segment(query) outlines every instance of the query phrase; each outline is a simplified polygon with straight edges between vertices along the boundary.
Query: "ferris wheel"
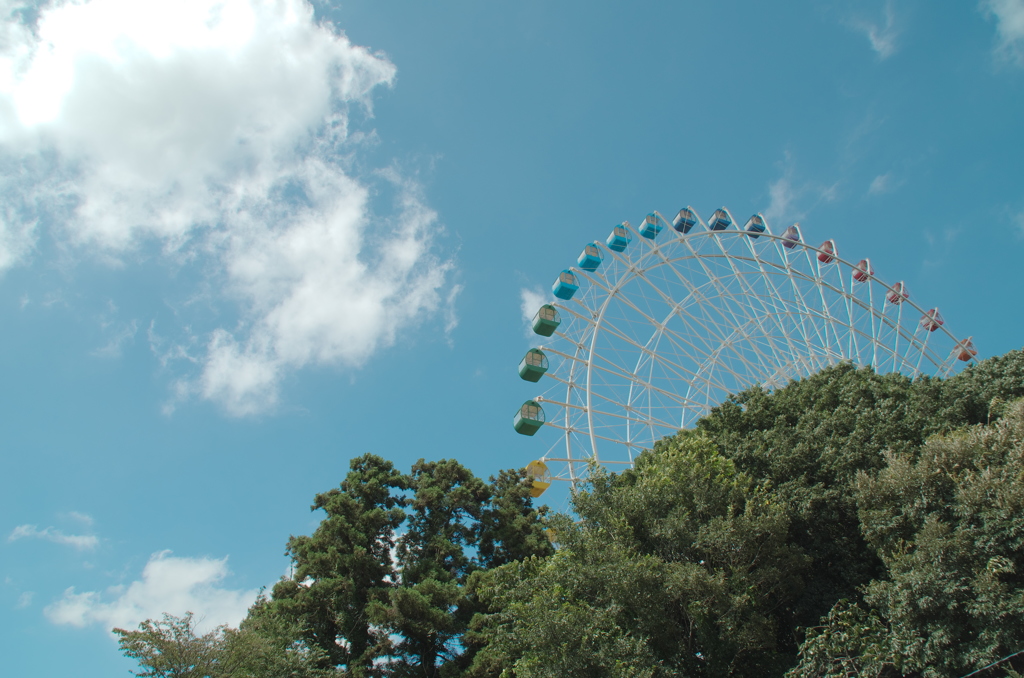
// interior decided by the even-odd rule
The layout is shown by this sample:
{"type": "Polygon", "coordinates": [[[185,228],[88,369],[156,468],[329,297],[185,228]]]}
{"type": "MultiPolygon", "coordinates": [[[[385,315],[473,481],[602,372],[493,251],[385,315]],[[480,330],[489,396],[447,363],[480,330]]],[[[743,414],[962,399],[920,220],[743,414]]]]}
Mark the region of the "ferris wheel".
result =
{"type": "Polygon", "coordinates": [[[948,376],[978,355],[971,338],[959,339],[949,331],[938,309],[917,306],[904,282],[883,283],[865,258],[855,263],[841,257],[833,239],[813,247],[797,223],[774,235],[762,214],[755,214],[741,228],[726,208],[717,209],[706,223],[688,206],[669,223],[658,211],[648,214],[637,227],[623,221],[603,240],[586,244],[575,265],[562,271],[552,286],[553,301],[540,307],[531,324],[539,342],[519,362],[520,378],[543,385],[543,392],[521,405],[512,422],[516,431],[527,436],[549,426],[560,433],[545,455],[528,466],[537,496],[556,479],[575,481],[585,477],[592,461],[620,471],[658,440],[690,426],[729,396],[756,385],[772,390],[844,360],[882,372],[948,376]]]}

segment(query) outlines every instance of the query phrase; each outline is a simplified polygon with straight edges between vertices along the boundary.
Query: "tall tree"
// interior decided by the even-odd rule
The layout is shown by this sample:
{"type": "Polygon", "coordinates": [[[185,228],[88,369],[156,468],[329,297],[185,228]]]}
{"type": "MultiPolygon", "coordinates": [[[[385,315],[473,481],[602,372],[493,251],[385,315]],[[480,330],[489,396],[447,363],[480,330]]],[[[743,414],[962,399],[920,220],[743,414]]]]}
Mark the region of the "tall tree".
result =
{"type": "Polygon", "coordinates": [[[312,510],[323,509],[327,515],[312,536],[291,537],[287,550],[295,564],[294,575],[276,584],[273,590],[273,612],[295,621],[305,637],[323,652],[323,666],[343,666],[352,677],[380,675],[374,659],[387,643],[386,635],[371,622],[368,612],[371,603],[387,599],[393,572],[391,552],[395,545],[395,532],[404,520],[402,491],[408,487],[409,478],[395,469],[392,463],[374,455],[364,455],[351,461],[350,470],[340,487],[316,496],[312,510]]]}
{"type": "Polygon", "coordinates": [[[479,543],[477,555],[477,563],[484,571],[507,563],[535,556],[547,556],[554,552],[545,531],[544,521],[548,511],[547,507],[534,508],[531,493],[532,486],[525,469],[501,470],[497,477],[490,477],[490,499],[483,509],[479,523],[479,543]]]}
{"type": "Polygon", "coordinates": [[[472,611],[465,596],[464,586],[469,575],[477,567],[467,550],[477,546],[479,539],[479,521],[490,494],[488,486],[455,460],[431,462],[420,460],[412,468],[410,485],[413,495],[409,500],[410,512],[407,531],[398,540],[399,585],[391,590],[388,602],[374,605],[373,620],[396,637],[391,652],[390,675],[433,678],[456,671],[463,651],[458,640],[467,627],[472,611]]]}

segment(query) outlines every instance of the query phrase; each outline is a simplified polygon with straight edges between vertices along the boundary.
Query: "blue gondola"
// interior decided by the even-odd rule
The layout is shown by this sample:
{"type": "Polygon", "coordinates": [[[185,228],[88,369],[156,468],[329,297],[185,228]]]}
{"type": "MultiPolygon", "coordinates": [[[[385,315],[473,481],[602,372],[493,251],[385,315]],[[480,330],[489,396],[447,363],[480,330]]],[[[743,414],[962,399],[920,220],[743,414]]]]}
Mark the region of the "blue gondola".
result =
{"type": "Polygon", "coordinates": [[[764,218],[760,213],[755,213],[748,221],[744,227],[744,230],[748,236],[755,239],[767,230],[767,224],[764,218]]]}
{"type": "Polygon", "coordinates": [[[653,239],[662,231],[666,224],[664,218],[656,211],[647,215],[641,225],[640,229],[640,233],[644,238],[653,239]]]}
{"type": "Polygon", "coordinates": [[[681,233],[686,234],[697,224],[702,222],[699,216],[692,207],[688,206],[679,211],[672,223],[674,230],[681,233]]]}
{"type": "Polygon", "coordinates": [[[716,209],[708,223],[709,230],[715,231],[724,230],[728,228],[733,224],[733,220],[727,209],[723,207],[723,208],[716,209]]]}
{"type": "Polygon", "coordinates": [[[529,436],[534,435],[543,425],[546,419],[545,414],[541,406],[534,400],[525,401],[517,411],[514,420],[514,428],[518,433],[529,436]]]}
{"type": "Polygon", "coordinates": [[[609,249],[616,252],[620,252],[624,251],[631,241],[631,236],[629,230],[629,222],[622,222],[622,224],[615,226],[612,232],[607,239],[606,243],[609,249]]]}
{"type": "Polygon", "coordinates": [[[579,284],[575,275],[568,269],[562,271],[552,287],[553,294],[560,299],[569,300],[579,288],[579,284]]]}
{"type": "Polygon", "coordinates": [[[599,245],[595,242],[587,245],[578,258],[578,265],[583,270],[593,272],[599,267],[603,260],[603,256],[599,245]]]}
{"type": "Polygon", "coordinates": [[[786,248],[791,249],[801,242],[801,236],[798,222],[788,228],[782,235],[783,240],[783,244],[786,248]]]}

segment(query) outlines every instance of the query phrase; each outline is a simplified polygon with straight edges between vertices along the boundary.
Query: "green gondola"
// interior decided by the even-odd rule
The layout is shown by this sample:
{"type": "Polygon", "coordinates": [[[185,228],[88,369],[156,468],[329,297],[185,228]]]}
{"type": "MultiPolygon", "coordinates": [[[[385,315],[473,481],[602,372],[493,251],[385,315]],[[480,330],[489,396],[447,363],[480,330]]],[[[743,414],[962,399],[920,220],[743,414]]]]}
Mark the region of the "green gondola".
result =
{"type": "Polygon", "coordinates": [[[532,382],[537,382],[548,369],[549,365],[546,355],[540,349],[532,348],[526,354],[520,363],[518,368],[520,377],[524,380],[532,382]]]}
{"type": "Polygon", "coordinates": [[[550,304],[544,304],[538,311],[533,320],[533,331],[537,334],[544,336],[551,336],[559,325],[561,321],[560,316],[556,308],[550,304]]]}
{"type": "Polygon", "coordinates": [[[532,436],[542,427],[545,422],[545,415],[543,409],[536,401],[530,400],[525,402],[517,412],[514,419],[514,428],[516,432],[528,436],[532,436]]]}

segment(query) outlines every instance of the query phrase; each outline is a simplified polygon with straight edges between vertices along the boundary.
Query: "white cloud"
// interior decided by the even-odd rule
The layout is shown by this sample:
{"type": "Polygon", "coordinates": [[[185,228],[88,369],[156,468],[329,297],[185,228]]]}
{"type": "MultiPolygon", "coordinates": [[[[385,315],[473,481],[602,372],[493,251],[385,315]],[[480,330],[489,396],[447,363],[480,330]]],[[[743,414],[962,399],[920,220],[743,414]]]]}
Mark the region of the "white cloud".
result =
{"type": "Polygon", "coordinates": [[[788,176],[784,176],[769,184],[769,205],[763,210],[763,216],[771,223],[793,217],[791,206],[795,197],[795,192],[788,176]]]}
{"type": "Polygon", "coordinates": [[[872,181],[868,189],[869,194],[875,195],[889,192],[892,188],[892,180],[890,172],[885,174],[876,176],[872,181]]]}
{"type": "Polygon", "coordinates": [[[783,175],[768,185],[769,205],[761,211],[775,233],[781,233],[780,226],[802,219],[805,215],[807,210],[806,204],[809,197],[813,202],[811,208],[823,201],[831,202],[837,199],[839,194],[839,182],[825,186],[814,182],[799,182],[794,180],[794,163],[790,153],[786,152],[782,160],[778,163],[783,175]]]}
{"type": "Polygon", "coordinates": [[[549,302],[549,297],[539,288],[523,288],[520,290],[521,306],[521,312],[525,326],[526,335],[534,338],[535,334],[532,330],[532,325],[533,319],[541,305],[549,302]]]}
{"type": "Polygon", "coordinates": [[[1000,57],[1019,66],[1024,66],[1024,0],[982,0],[981,7],[987,14],[995,17],[997,24],[997,30],[998,38],[996,50],[1000,57]]]}
{"type": "Polygon", "coordinates": [[[45,608],[46,617],[53,623],[81,627],[98,623],[109,630],[114,627],[131,629],[143,620],[160,617],[164,612],[178,616],[193,612],[203,632],[223,623],[237,626],[258,594],[258,590],[232,590],[218,586],[228,576],[227,559],[172,557],[169,550],[153,554],[143,571],[142,578],[124,586],[109,587],[105,592],[75,592],[74,587],[68,588],[61,599],[45,608]]]}
{"type": "MultiPolygon", "coordinates": [[[[175,380],[176,397],[199,396],[219,403],[235,416],[263,412],[277,404],[279,383],[288,372],[308,366],[357,366],[396,341],[397,334],[441,308],[453,263],[436,249],[440,227],[416,186],[394,169],[359,175],[354,157],[374,134],[351,132],[353,114],[369,117],[372,91],[392,83],[397,69],[386,58],[354,45],[331,25],[318,23],[306,0],[52,0],[28,26],[14,4],[0,2],[0,196],[8,204],[0,215],[0,271],[29,257],[41,223],[52,224],[52,236],[65,247],[115,263],[128,260],[146,243],[156,243],[165,261],[207,277],[204,295],[238,310],[232,326],[198,328],[181,318],[187,341],[162,353],[185,358],[175,364],[198,372],[175,380]],[[371,210],[370,199],[382,190],[395,194],[395,215],[384,218],[371,210]]],[[[115,355],[138,327],[134,320],[102,350],[115,355]]],[[[450,312],[445,318],[449,333],[456,317],[450,312]]]]}
{"type": "Polygon", "coordinates": [[[17,609],[22,609],[26,608],[30,606],[34,597],[34,592],[30,591],[26,591],[21,593],[18,599],[16,606],[17,609]]]}
{"type": "Polygon", "coordinates": [[[112,358],[116,358],[121,356],[123,346],[127,343],[133,342],[138,329],[138,321],[133,319],[129,322],[102,322],[101,325],[106,330],[111,330],[111,335],[107,343],[103,346],[93,351],[93,355],[100,357],[112,358]]]}
{"type": "Polygon", "coordinates": [[[881,22],[861,19],[854,19],[849,23],[852,27],[862,32],[868,39],[872,49],[878,55],[879,59],[884,60],[894,54],[897,48],[896,42],[900,32],[896,25],[895,15],[892,0],[887,0],[883,8],[881,22]]]}
{"type": "Polygon", "coordinates": [[[25,538],[36,538],[59,544],[71,546],[78,550],[90,550],[99,545],[99,539],[93,535],[79,535],[65,534],[56,528],[48,527],[41,530],[35,525],[24,524],[16,527],[8,537],[8,543],[25,538]]]}
{"type": "Polygon", "coordinates": [[[76,511],[71,511],[63,515],[70,519],[74,520],[91,527],[94,523],[92,516],[76,511]]]}

